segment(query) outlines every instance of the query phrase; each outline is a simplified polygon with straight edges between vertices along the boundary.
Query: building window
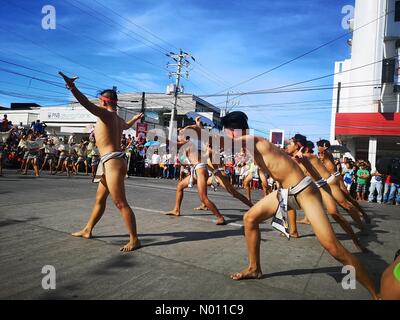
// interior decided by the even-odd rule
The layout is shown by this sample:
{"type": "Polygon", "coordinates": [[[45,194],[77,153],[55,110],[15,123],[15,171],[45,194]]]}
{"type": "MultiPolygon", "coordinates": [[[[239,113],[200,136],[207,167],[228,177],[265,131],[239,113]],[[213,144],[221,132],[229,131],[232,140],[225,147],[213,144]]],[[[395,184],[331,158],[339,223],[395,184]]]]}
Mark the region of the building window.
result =
{"type": "Polygon", "coordinates": [[[384,59],[383,63],[382,74],[382,83],[392,83],[394,82],[395,68],[395,59],[391,58],[392,59],[384,59]]]}
{"type": "Polygon", "coordinates": [[[395,20],[396,22],[400,22],[400,1],[398,1],[400,0],[396,1],[395,6],[395,20]]]}

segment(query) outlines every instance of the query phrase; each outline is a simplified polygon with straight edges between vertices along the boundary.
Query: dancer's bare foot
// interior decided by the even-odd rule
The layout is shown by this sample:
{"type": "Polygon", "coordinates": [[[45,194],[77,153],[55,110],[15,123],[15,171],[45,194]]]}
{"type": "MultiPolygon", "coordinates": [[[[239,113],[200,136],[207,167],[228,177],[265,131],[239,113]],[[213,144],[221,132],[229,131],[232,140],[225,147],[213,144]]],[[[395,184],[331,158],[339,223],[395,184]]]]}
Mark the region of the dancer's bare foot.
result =
{"type": "Polygon", "coordinates": [[[310,223],[308,219],[306,218],[305,218],[301,220],[296,221],[298,222],[296,223],[310,225],[310,223]]]}
{"type": "Polygon", "coordinates": [[[85,228],[80,231],[73,233],[70,235],[77,237],[82,237],[88,239],[90,239],[92,236],[91,230],[90,232],[89,230],[85,228]]]}
{"type": "Polygon", "coordinates": [[[128,252],[133,251],[139,248],[140,248],[141,245],[139,240],[130,240],[126,245],[120,248],[120,251],[123,252],[128,252]]]}
{"type": "Polygon", "coordinates": [[[163,213],[166,215],[180,216],[180,212],[174,209],[173,210],[163,213]]]}
{"type": "Polygon", "coordinates": [[[208,211],[209,209],[207,207],[203,206],[200,206],[195,208],[192,210],[204,211],[208,211]]]}
{"type": "Polygon", "coordinates": [[[260,270],[252,270],[249,268],[248,268],[241,272],[239,272],[233,273],[230,277],[231,279],[236,280],[255,279],[261,279],[262,275],[262,271],[260,270]]]}
{"type": "Polygon", "coordinates": [[[216,224],[217,225],[225,225],[226,223],[226,222],[223,216],[222,216],[218,218],[216,224]]]}

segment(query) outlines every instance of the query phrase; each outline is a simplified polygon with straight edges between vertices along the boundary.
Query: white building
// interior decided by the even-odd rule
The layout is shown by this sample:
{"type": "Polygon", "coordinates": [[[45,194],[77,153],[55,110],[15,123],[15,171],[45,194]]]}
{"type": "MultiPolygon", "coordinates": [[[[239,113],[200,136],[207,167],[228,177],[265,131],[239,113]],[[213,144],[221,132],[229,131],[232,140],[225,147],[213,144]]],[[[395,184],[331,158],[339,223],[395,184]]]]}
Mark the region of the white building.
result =
{"type": "Polygon", "coordinates": [[[356,159],[368,159],[374,167],[377,159],[383,157],[400,157],[400,70],[399,66],[400,48],[400,0],[355,0],[355,18],[349,23],[354,35],[349,42],[351,48],[351,58],[335,63],[335,71],[331,127],[331,142],[345,145],[356,159]]]}
{"type": "MultiPolygon", "coordinates": [[[[51,133],[55,133],[61,135],[67,135],[71,133],[82,134],[88,134],[91,130],[96,122],[97,118],[77,103],[62,106],[44,107],[29,103],[27,104],[15,104],[15,108],[0,110],[0,115],[7,114],[9,120],[18,125],[21,121],[23,126],[29,126],[33,121],[40,120],[47,125],[46,130],[51,133]]],[[[220,109],[196,96],[191,94],[180,94],[178,99],[176,119],[179,127],[183,127],[191,122],[185,115],[189,112],[196,112],[212,120],[217,128],[221,128],[220,115],[220,109]]],[[[156,125],[168,127],[171,114],[171,110],[174,105],[174,96],[161,93],[146,93],[144,103],[145,112],[146,116],[144,121],[148,123],[148,128],[151,129],[156,125]]],[[[142,109],[142,93],[127,93],[125,94],[119,94],[119,99],[118,104],[120,108],[118,112],[121,117],[128,120],[142,109]]],[[[95,104],[99,104],[97,99],[91,99],[95,104]]]]}

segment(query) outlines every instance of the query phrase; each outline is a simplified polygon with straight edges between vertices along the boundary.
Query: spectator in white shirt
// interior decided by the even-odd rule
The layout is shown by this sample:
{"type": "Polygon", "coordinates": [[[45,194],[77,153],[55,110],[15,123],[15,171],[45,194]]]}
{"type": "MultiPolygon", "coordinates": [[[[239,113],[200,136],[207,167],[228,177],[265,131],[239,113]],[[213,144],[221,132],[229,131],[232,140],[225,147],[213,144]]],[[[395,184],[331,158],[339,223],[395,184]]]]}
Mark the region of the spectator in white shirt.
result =
{"type": "Polygon", "coordinates": [[[377,203],[382,203],[383,179],[383,175],[381,174],[375,168],[371,171],[371,175],[372,177],[370,183],[368,202],[373,202],[375,197],[375,189],[377,192],[377,203]]]}
{"type": "Polygon", "coordinates": [[[159,177],[159,173],[161,158],[159,154],[158,155],[158,150],[155,150],[153,156],[152,154],[151,163],[151,176],[154,177],[159,177]]]}

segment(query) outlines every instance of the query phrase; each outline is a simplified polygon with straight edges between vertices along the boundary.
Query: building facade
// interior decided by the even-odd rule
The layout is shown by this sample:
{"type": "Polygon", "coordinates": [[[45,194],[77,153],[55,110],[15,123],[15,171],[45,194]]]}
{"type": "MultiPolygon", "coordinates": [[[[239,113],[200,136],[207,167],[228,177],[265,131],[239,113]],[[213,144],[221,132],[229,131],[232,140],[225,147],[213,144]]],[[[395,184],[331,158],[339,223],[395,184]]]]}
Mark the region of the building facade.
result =
{"type": "Polygon", "coordinates": [[[351,47],[351,58],[335,63],[335,71],[332,109],[331,132],[330,137],[332,143],[345,145],[356,159],[368,159],[374,167],[377,160],[384,157],[400,157],[400,70],[399,66],[400,48],[400,0],[355,0],[355,16],[350,22],[353,37],[348,42],[351,47]]]}
{"type": "MultiPolygon", "coordinates": [[[[16,124],[21,124],[28,127],[33,121],[39,120],[45,123],[47,126],[46,130],[51,133],[55,133],[61,135],[65,135],[73,133],[80,135],[90,133],[96,121],[96,117],[89,112],[77,103],[72,103],[68,105],[48,107],[41,107],[35,104],[15,105],[0,111],[0,114],[7,114],[9,120],[16,124]]],[[[160,93],[140,93],[128,93],[126,94],[119,94],[119,108],[118,112],[121,117],[127,120],[144,108],[146,116],[144,121],[148,123],[149,129],[159,126],[168,128],[171,115],[171,110],[174,105],[174,96],[160,93]]],[[[220,113],[220,109],[196,96],[191,94],[180,94],[178,98],[176,119],[178,128],[195,123],[185,115],[189,112],[195,112],[211,120],[216,128],[221,128],[220,113]]],[[[93,103],[98,104],[98,101],[94,98],[93,103]]]]}

